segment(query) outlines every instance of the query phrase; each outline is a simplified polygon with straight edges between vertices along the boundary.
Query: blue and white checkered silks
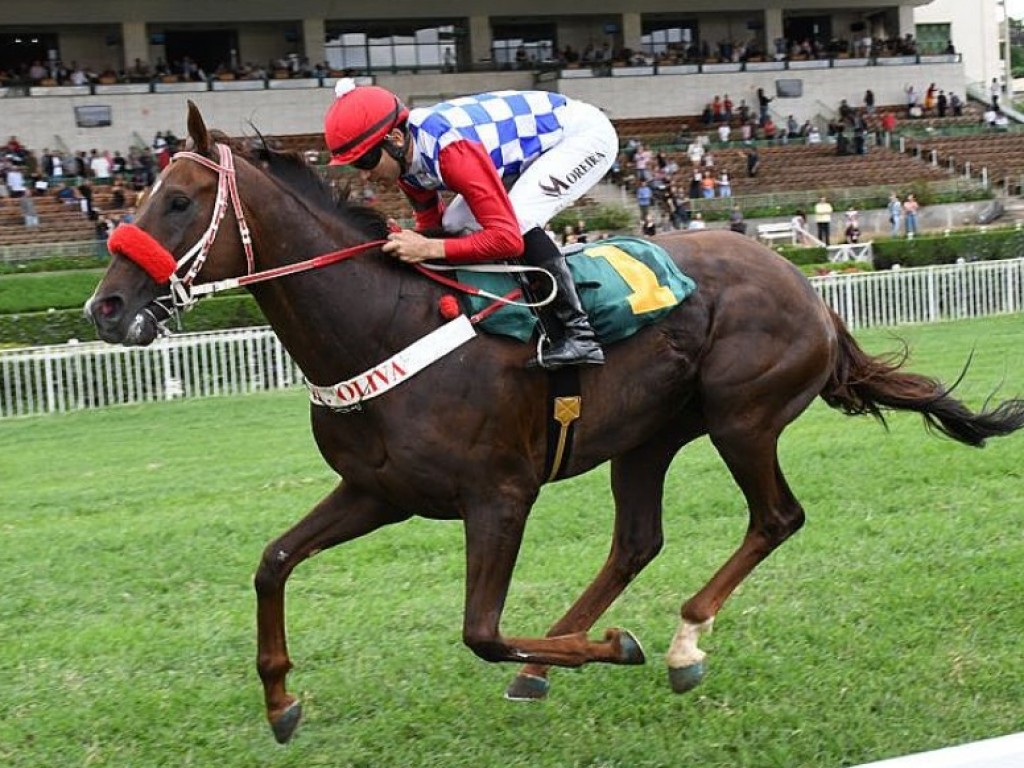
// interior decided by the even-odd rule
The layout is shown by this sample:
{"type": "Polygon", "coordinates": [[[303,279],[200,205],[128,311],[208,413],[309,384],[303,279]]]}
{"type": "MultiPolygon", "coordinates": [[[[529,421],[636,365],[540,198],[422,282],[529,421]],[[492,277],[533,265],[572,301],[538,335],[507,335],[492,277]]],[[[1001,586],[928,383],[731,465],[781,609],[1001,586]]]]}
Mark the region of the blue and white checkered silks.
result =
{"type": "Polygon", "coordinates": [[[451,143],[465,139],[481,142],[502,177],[519,174],[523,168],[561,140],[564,128],[562,118],[568,100],[560,94],[541,91],[502,91],[458,98],[426,108],[412,109],[408,122],[415,148],[415,155],[406,180],[425,189],[446,188],[438,166],[439,152],[451,143]]]}

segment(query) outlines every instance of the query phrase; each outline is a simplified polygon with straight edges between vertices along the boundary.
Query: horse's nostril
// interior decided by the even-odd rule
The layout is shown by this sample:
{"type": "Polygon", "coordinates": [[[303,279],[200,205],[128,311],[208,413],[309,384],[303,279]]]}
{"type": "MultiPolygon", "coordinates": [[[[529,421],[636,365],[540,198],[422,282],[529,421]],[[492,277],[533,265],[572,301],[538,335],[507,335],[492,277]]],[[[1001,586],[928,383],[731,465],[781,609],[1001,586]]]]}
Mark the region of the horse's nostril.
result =
{"type": "Polygon", "coordinates": [[[96,306],[96,310],[102,317],[109,317],[117,312],[120,304],[119,300],[111,298],[100,300],[96,306]]]}

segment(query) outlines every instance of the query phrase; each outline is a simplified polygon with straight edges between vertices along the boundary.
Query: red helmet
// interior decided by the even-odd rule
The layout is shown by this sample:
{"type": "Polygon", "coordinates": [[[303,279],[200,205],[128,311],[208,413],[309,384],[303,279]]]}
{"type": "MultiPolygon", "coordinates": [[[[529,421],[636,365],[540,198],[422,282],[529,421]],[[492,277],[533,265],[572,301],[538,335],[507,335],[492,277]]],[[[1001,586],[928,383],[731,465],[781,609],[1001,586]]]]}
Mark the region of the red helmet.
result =
{"type": "Polygon", "coordinates": [[[397,96],[380,86],[357,86],[351,78],[343,78],[338,81],[335,87],[337,97],[326,113],[324,125],[325,142],[332,155],[331,165],[344,165],[350,163],[381,142],[388,133],[407,118],[409,111],[397,96]]]}

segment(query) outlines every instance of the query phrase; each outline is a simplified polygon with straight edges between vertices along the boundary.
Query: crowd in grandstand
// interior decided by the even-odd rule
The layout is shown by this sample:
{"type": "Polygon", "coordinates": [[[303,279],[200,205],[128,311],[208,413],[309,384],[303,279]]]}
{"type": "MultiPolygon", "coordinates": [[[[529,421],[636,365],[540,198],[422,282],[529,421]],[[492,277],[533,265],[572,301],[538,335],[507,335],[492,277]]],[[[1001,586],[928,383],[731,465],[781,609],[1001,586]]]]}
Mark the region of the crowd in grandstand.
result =
{"type": "MultiPolygon", "coordinates": [[[[767,51],[755,37],[744,40],[725,39],[713,42],[706,39],[687,43],[671,43],[656,53],[611,47],[608,43],[590,44],[579,50],[568,44],[554,49],[544,61],[538,61],[535,53],[522,46],[515,53],[513,66],[520,69],[531,69],[543,64],[567,67],[599,67],[619,64],[648,66],[718,62],[824,59],[845,56],[865,58],[914,55],[918,54],[918,43],[911,34],[904,37],[877,39],[866,37],[857,39],[808,37],[797,40],[777,38],[767,51]]],[[[154,63],[135,58],[133,65],[120,67],[109,63],[100,69],[88,63],[71,62],[67,64],[59,59],[25,61],[7,70],[0,69],[0,85],[80,85],[166,81],[204,81],[212,79],[243,79],[258,80],[281,77],[322,78],[342,74],[331,69],[327,62],[313,63],[305,56],[292,53],[264,63],[257,62],[221,61],[208,71],[187,55],[169,62],[161,58],[154,63]]],[[[445,53],[444,69],[451,72],[458,68],[457,56],[449,48],[445,53]]],[[[955,53],[951,42],[944,52],[955,53]]],[[[766,104],[762,101],[760,108],[763,114],[766,104]]]]}
{"type": "Polygon", "coordinates": [[[159,59],[153,64],[137,58],[130,67],[120,68],[110,65],[98,70],[85,63],[72,62],[66,65],[61,59],[27,61],[9,70],[0,70],[0,85],[85,85],[123,83],[143,83],[172,80],[184,82],[199,82],[214,78],[247,79],[265,79],[272,76],[321,78],[333,74],[326,63],[311,64],[307,58],[291,54],[283,58],[261,63],[248,62],[244,63],[219,62],[209,73],[191,57],[185,56],[170,62],[159,59]]]}

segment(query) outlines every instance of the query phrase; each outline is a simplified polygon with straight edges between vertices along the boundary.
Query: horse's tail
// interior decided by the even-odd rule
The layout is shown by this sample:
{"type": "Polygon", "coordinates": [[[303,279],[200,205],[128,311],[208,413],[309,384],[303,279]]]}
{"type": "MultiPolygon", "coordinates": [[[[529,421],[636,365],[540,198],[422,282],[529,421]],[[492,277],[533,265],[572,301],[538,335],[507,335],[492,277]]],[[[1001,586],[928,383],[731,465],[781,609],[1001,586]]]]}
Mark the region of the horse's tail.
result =
{"type": "Polygon", "coordinates": [[[828,309],[838,337],[838,352],[836,361],[820,396],[831,406],[851,415],[869,414],[886,425],[883,409],[916,411],[922,415],[929,430],[936,430],[964,444],[981,448],[989,437],[1008,435],[1024,426],[1024,399],[1010,399],[992,408],[985,407],[976,413],[950,395],[961,379],[948,388],[935,379],[901,370],[907,356],[906,351],[893,355],[877,357],[869,355],[860,348],[843,321],[834,311],[828,309]]]}

